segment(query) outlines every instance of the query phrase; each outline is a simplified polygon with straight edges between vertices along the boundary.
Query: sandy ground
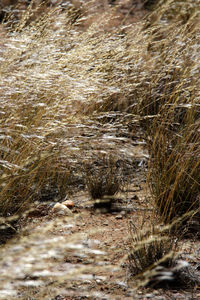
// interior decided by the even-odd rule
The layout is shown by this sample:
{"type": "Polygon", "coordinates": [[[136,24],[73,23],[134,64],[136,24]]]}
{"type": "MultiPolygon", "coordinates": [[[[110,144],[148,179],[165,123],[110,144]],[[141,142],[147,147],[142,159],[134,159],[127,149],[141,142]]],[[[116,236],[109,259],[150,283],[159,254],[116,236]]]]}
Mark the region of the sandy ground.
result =
{"type": "MultiPolygon", "coordinates": [[[[75,250],[68,253],[62,262],[57,265],[58,270],[79,266],[85,268],[84,275],[70,282],[62,283],[56,287],[63,291],[54,298],[48,298],[57,300],[100,299],[126,299],[141,299],[145,300],[150,299],[162,300],[181,299],[200,299],[200,292],[198,288],[192,290],[158,289],[146,288],[142,287],[135,289],[134,282],[130,280],[127,258],[130,250],[130,239],[129,222],[133,222],[138,227],[140,222],[140,217],[146,218],[145,224],[148,226],[152,210],[147,197],[148,193],[145,182],[141,182],[141,185],[130,185],[127,190],[115,196],[115,201],[113,205],[113,210],[109,212],[101,212],[94,209],[88,196],[87,193],[81,193],[73,198],[75,206],[72,210],[74,219],[69,229],[64,228],[50,233],[56,236],[61,235],[73,236],[80,233],[80,244],[82,244],[92,251],[90,255],[82,256],[75,250]],[[95,269],[94,273],[90,272],[95,269]]],[[[50,210],[46,216],[38,216],[30,217],[29,222],[34,227],[40,226],[41,222],[51,219],[55,217],[50,210]]],[[[196,241],[193,245],[193,251],[199,254],[200,243],[196,241]]],[[[200,261],[196,256],[195,266],[200,261]]],[[[192,248],[185,250],[188,255],[192,248]]],[[[39,299],[34,297],[30,299],[39,299]]]]}

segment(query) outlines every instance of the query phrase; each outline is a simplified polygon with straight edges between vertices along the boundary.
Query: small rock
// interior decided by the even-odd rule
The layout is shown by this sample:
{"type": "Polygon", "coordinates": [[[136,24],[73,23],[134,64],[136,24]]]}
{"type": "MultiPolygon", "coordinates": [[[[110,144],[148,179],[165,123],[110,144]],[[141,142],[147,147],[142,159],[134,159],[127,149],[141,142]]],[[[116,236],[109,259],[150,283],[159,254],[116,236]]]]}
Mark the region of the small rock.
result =
{"type": "Polygon", "coordinates": [[[61,203],[61,204],[71,209],[74,207],[74,202],[71,200],[67,200],[61,203]]]}
{"type": "Polygon", "coordinates": [[[180,299],[180,300],[183,299],[183,295],[181,293],[177,293],[173,295],[173,298],[177,300],[180,299]]]}
{"type": "Polygon", "coordinates": [[[154,299],[155,295],[153,293],[149,293],[144,296],[148,299],[154,299]]]}
{"type": "Polygon", "coordinates": [[[101,283],[102,282],[99,278],[98,280],[97,278],[96,283],[101,283]]]}
{"type": "Polygon", "coordinates": [[[155,296],[156,294],[156,296],[160,294],[158,290],[154,290],[153,292],[155,296]]]}
{"type": "Polygon", "coordinates": [[[71,216],[73,215],[69,208],[64,205],[60,203],[56,203],[52,209],[52,212],[59,215],[71,216]]]}
{"type": "Polygon", "coordinates": [[[117,214],[115,218],[118,219],[122,219],[124,217],[120,214],[118,214],[118,216],[117,214]]]}

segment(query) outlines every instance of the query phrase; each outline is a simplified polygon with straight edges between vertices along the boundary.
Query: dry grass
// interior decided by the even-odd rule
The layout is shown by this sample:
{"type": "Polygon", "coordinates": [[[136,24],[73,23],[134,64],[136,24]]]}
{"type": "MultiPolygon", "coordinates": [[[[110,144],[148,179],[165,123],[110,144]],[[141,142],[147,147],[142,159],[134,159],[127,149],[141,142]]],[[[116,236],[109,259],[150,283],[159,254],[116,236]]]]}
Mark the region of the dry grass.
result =
{"type": "MultiPolygon", "coordinates": [[[[163,1],[148,18],[132,26],[119,26],[108,29],[115,17],[115,11],[108,10],[101,14],[86,28],[85,6],[81,8],[56,6],[45,10],[45,14],[37,12],[38,7],[32,7],[15,23],[9,22],[1,41],[0,64],[0,189],[0,203],[2,223],[6,224],[4,218],[27,210],[34,201],[52,201],[61,200],[64,196],[84,187],[85,178],[82,171],[83,165],[90,161],[98,160],[104,155],[108,158],[111,154],[118,160],[134,162],[133,148],[129,141],[141,124],[143,136],[148,140],[150,157],[149,170],[149,180],[153,197],[163,222],[168,222],[192,210],[199,210],[200,185],[199,110],[199,11],[200,5],[199,1],[163,1]]],[[[29,254],[31,260],[36,257],[38,249],[34,243],[44,238],[46,232],[39,231],[33,236],[34,244],[27,238],[23,249],[23,239],[17,242],[21,250],[15,262],[11,261],[14,271],[24,266],[23,253],[27,247],[33,250],[29,254]]],[[[35,272],[41,261],[32,263],[27,276],[35,272]]],[[[15,241],[8,251],[7,259],[10,260],[15,250],[15,241]]],[[[14,279],[17,274],[9,272],[3,283],[14,279]]],[[[164,241],[160,244],[162,253],[168,250],[168,243],[164,241]]],[[[59,246],[63,249],[65,242],[59,240],[59,246]]],[[[57,247],[52,239],[49,248],[57,247]]],[[[17,283],[10,290],[16,288],[17,283]]]]}
{"type": "Polygon", "coordinates": [[[179,226],[187,216],[183,216],[175,219],[172,223],[164,226],[158,222],[158,218],[152,217],[149,222],[147,216],[138,222],[140,226],[136,226],[131,220],[129,225],[130,237],[130,245],[128,259],[129,262],[128,267],[128,275],[127,279],[129,283],[137,288],[142,286],[147,287],[182,290],[185,289],[198,289],[200,283],[197,269],[191,265],[184,254],[184,248],[189,246],[189,240],[183,242],[182,240],[185,234],[184,229],[180,230],[173,230],[179,228],[179,226]]]}
{"type": "Polygon", "coordinates": [[[142,113],[146,114],[147,112],[154,116],[152,123],[147,120],[145,127],[150,137],[149,150],[150,148],[150,168],[149,179],[152,191],[155,196],[155,201],[163,220],[167,222],[192,210],[199,211],[199,187],[200,180],[199,176],[200,172],[199,123],[200,110],[199,103],[199,74],[198,70],[199,66],[199,52],[198,33],[199,21],[198,14],[194,12],[186,23],[179,25],[176,29],[172,26],[173,32],[168,39],[161,37],[160,45],[160,49],[153,46],[152,51],[161,54],[162,62],[160,73],[165,72],[165,76],[160,76],[154,86],[154,95],[149,102],[142,103],[142,113]]]}
{"type": "Polygon", "coordinates": [[[174,267],[179,256],[178,251],[178,239],[174,236],[170,236],[170,227],[162,227],[153,223],[156,221],[151,222],[150,229],[146,230],[145,226],[143,219],[143,223],[141,223],[139,228],[135,226],[134,222],[130,222],[130,235],[131,239],[129,259],[129,268],[130,276],[131,280],[136,281],[139,286],[141,285],[145,286],[150,285],[159,285],[163,281],[168,282],[172,281],[173,273],[169,271],[174,267]]]}
{"type": "MultiPolygon", "coordinates": [[[[106,33],[95,23],[85,32],[80,32],[76,26],[71,24],[71,15],[69,11],[61,13],[58,8],[38,19],[29,26],[19,24],[16,30],[11,32],[1,60],[1,113],[3,117],[1,121],[1,175],[2,183],[0,192],[3,205],[10,210],[10,203],[16,210],[18,202],[21,208],[20,196],[25,201],[31,200],[46,187],[46,178],[53,177],[49,185],[67,191],[67,186],[59,178],[64,178],[65,183],[69,180],[74,167],[78,177],[80,173],[77,166],[82,164],[82,156],[86,160],[90,158],[91,153],[111,152],[120,158],[130,156],[129,145],[125,146],[128,124],[126,124],[126,116],[114,112],[112,118],[112,111],[129,105],[126,101],[126,97],[130,92],[130,87],[127,83],[126,75],[127,71],[123,66],[124,55],[126,51],[126,42],[119,34],[118,30],[114,33],[106,33]],[[95,112],[104,110],[101,115],[95,112]],[[28,186],[24,182],[29,182],[28,186]]],[[[129,55],[127,64],[132,61],[133,55],[129,55]]],[[[104,22],[110,17],[105,14],[104,22]]]]}
{"type": "Polygon", "coordinates": [[[104,155],[102,157],[98,157],[98,161],[94,162],[93,163],[86,166],[85,165],[86,180],[86,184],[90,194],[93,199],[99,199],[103,197],[104,196],[112,196],[120,190],[120,179],[119,166],[118,168],[117,163],[115,160],[112,156],[108,157],[104,155]]]}
{"type": "MultiPolygon", "coordinates": [[[[169,116],[167,122],[163,122],[167,125],[161,124],[159,130],[154,138],[153,145],[151,149],[150,172],[150,179],[152,191],[155,196],[155,201],[162,218],[165,222],[169,222],[174,218],[178,217],[192,210],[197,211],[197,217],[199,209],[200,181],[199,173],[200,175],[199,136],[199,123],[188,121],[183,127],[183,129],[173,131],[173,129],[169,128],[167,123],[169,119],[169,116]]],[[[187,114],[190,114],[188,107],[187,110],[187,114]]],[[[177,126],[181,126],[179,123],[177,126]]]]}

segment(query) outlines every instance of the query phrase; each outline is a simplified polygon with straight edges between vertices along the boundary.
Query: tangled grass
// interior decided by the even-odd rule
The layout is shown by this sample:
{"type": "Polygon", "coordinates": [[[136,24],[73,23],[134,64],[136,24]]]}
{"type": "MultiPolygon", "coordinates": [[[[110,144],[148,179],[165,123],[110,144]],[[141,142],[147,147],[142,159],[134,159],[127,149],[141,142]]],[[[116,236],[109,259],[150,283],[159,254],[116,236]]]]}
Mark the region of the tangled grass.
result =
{"type": "MultiPolygon", "coordinates": [[[[145,19],[133,25],[110,27],[116,16],[111,9],[94,18],[86,29],[87,18],[84,14],[86,6],[76,8],[72,5],[50,7],[42,13],[38,13],[37,6],[29,8],[16,23],[9,22],[2,25],[0,59],[0,181],[0,211],[3,227],[6,223],[5,218],[23,213],[36,201],[59,201],[67,194],[73,193],[84,186],[82,167],[89,161],[97,161],[102,155],[111,156],[134,165],[134,147],[132,141],[139,131],[147,143],[150,156],[149,163],[149,181],[153,198],[162,222],[168,223],[194,209],[198,221],[200,187],[200,128],[199,118],[200,114],[199,83],[199,17],[200,5],[199,1],[171,1],[160,1],[158,7],[145,19]]],[[[17,269],[25,263],[20,259],[24,250],[22,246],[15,264],[10,262],[17,269]]],[[[45,237],[46,233],[38,231],[34,239],[45,237]]],[[[34,262],[30,274],[38,267],[38,262],[34,262]]],[[[11,255],[17,246],[10,244],[11,255]]],[[[29,256],[35,257],[36,246],[31,245],[35,250],[29,256]]],[[[3,297],[6,291],[2,285],[3,297]]],[[[62,240],[58,245],[64,245],[62,240]]],[[[53,241],[50,247],[55,247],[53,241]]]]}
{"type": "Polygon", "coordinates": [[[70,178],[74,165],[78,173],[77,165],[82,164],[82,156],[86,160],[90,158],[92,150],[97,153],[103,151],[112,151],[113,155],[120,157],[126,156],[131,157],[128,145],[124,147],[129,129],[126,120],[127,115],[122,112],[124,107],[129,106],[126,102],[126,97],[130,92],[130,87],[127,83],[126,74],[129,70],[123,69],[123,60],[128,60],[127,64],[131,69],[132,54],[127,58],[124,54],[126,50],[126,39],[121,36],[118,31],[110,33],[105,32],[94,23],[86,32],[79,31],[77,26],[71,24],[70,12],[61,13],[58,8],[48,14],[40,17],[24,28],[19,24],[16,30],[10,32],[1,61],[1,113],[3,117],[1,121],[1,198],[6,214],[6,206],[10,212],[9,204],[15,199],[15,205],[11,204],[17,210],[25,200],[30,200],[47,187],[46,179],[54,182],[55,188],[60,189],[67,193],[67,182],[70,178]],[[22,203],[19,197],[23,198],[22,203]],[[29,182],[28,186],[25,182],[29,182]]]}

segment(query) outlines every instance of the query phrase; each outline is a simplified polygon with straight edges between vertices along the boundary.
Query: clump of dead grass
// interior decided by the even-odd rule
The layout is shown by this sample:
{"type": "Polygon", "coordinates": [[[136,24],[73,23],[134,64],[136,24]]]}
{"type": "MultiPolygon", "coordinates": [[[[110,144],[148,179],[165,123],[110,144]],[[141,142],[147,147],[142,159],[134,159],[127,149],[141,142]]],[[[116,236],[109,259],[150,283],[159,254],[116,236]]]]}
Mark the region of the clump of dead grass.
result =
{"type": "Polygon", "coordinates": [[[128,281],[136,287],[145,286],[150,286],[154,288],[164,288],[189,289],[199,285],[198,272],[184,259],[182,259],[181,243],[180,242],[183,231],[177,239],[177,234],[172,231],[172,227],[177,225],[177,222],[181,221],[180,217],[172,225],[162,226],[160,224],[156,224],[153,218],[149,228],[145,227],[145,220],[138,229],[131,221],[129,226],[130,232],[130,247],[128,259],[128,281]]]}
{"type": "Polygon", "coordinates": [[[89,192],[92,198],[92,199],[96,199],[101,198],[104,196],[111,196],[118,192],[120,188],[120,175],[119,166],[117,166],[117,162],[116,161],[112,156],[108,157],[104,155],[103,154],[101,159],[100,154],[95,163],[95,161],[90,165],[86,165],[85,168],[86,176],[85,174],[86,180],[86,184],[89,192]]]}
{"type": "Polygon", "coordinates": [[[180,226],[185,232],[190,231],[196,236],[199,230],[200,169],[199,144],[199,83],[199,37],[198,31],[199,19],[199,10],[195,10],[196,4],[199,9],[199,3],[195,3],[193,7],[189,1],[184,1],[183,6],[176,5],[176,1],[169,1],[155,11],[150,22],[144,25],[149,34],[149,44],[147,48],[153,57],[151,61],[155,63],[155,69],[148,69],[149,73],[144,71],[145,85],[149,87],[145,89],[146,93],[143,97],[138,97],[139,101],[136,107],[138,114],[143,117],[140,124],[145,129],[150,156],[148,179],[155,205],[155,210],[161,217],[161,222],[170,223],[171,229],[167,234],[161,230],[162,234],[149,240],[150,232],[148,237],[141,231],[131,228],[135,234],[133,243],[134,247],[130,260],[130,264],[132,268],[132,274],[146,274],[147,283],[155,284],[154,279],[159,277],[160,268],[159,262],[164,256],[167,267],[161,280],[166,279],[168,270],[174,270],[176,279],[182,281],[182,286],[190,282],[188,274],[184,273],[183,278],[173,267],[176,260],[170,251],[176,243],[173,238],[180,234],[180,226]],[[154,274],[153,269],[158,262],[158,267],[154,274]],[[184,14],[179,16],[180,8],[184,14]],[[173,227],[177,219],[181,220],[173,227]],[[194,9],[185,10],[188,6],[194,9]]]}
{"type": "MultiPolygon", "coordinates": [[[[150,40],[148,48],[152,55],[156,55],[156,59],[155,64],[156,68],[152,73],[152,79],[149,83],[150,91],[139,103],[138,108],[138,113],[145,116],[141,123],[146,132],[149,146],[150,157],[149,170],[149,180],[152,192],[156,204],[164,222],[168,222],[192,210],[199,211],[199,175],[200,171],[199,166],[200,161],[199,156],[199,87],[198,83],[199,79],[199,36],[198,32],[199,18],[198,10],[191,10],[190,13],[183,22],[176,18],[175,12],[173,18],[168,16],[172,8],[166,3],[163,7],[157,10],[158,17],[148,30],[150,34],[150,40]]],[[[173,7],[179,12],[179,4],[171,1],[173,7]]],[[[188,1],[184,1],[184,8],[191,5],[188,1]]],[[[198,212],[196,216],[198,221],[198,212]]]]}
{"type": "Polygon", "coordinates": [[[199,141],[199,124],[195,122],[189,125],[189,121],[182,129],[177,132],[175,132],[167,126],[166,122],[164,122],[163,126],[160,126],[156,133],[151,149],[150,170],[150,179],[152,191],[155,196],[155,200],[160,214],[165,222],[171,221],[172,219],[180,216],[192,210],[197,211],[199,210],[200,180],[199,176],[200,172],[199,141]]]}
{"type": "Polygon", "coordinates": [[[152,229],[148,230],[144,228],[144,223],[141,224],[140,228],[136,227],[133,222],[130,222],[131,245],[130,253],[129,258],[129,264],[130,272],[134,275],[143,274],[145,271],[154,269],[156,265],[162,262],[167,267],[171,267],[175,259],[176,254],[177,250],[177,244],[178,240],[175,236],[173,239],[167,233],[167,229],[163,230],[162,228],[151,223],[152,229]]]}

